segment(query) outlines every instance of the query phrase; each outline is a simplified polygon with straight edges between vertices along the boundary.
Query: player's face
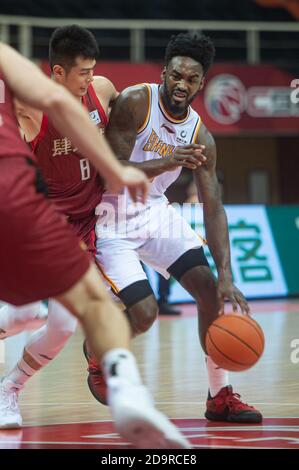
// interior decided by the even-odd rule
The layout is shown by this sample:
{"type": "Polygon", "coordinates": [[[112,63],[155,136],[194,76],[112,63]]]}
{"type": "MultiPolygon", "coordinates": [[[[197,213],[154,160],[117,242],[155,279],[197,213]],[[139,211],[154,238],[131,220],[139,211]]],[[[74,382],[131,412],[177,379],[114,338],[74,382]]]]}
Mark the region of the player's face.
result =
{"type": "Polygon", "coordinates": [[[170,113],[175,116],[183,116],[187,111],[189,104],[191,103],[202,88],[204,83],[203,69],[200,63],[189,57],[183,56],[177,56],[172,59],[162,74],[164,80],[162,88],[162,95],[164,104],[170,113]]]}
{"type": "Polygon", "coordinates": [[[63,81],[61,82],[74,96],[79,98],[83,96],[87,93],[88,86],[93,80],[93,74],[96,63],[96,59],[86,59],[81,57],[77,57],[75,65],[70,69],[64,73],[63,81]]]}

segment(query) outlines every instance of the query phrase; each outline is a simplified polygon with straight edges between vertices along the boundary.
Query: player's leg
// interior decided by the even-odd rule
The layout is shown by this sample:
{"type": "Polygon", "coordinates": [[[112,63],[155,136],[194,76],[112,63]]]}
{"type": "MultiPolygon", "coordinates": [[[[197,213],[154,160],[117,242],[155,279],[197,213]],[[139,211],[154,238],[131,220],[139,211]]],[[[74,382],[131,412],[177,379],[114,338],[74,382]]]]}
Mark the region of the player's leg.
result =
{"type": "MultiPolygon", "coordinates": [[[[0,339],[16,334],[25,328],[29,328],[36,319],[47,314],[48,319],[45,325],[34,332],[25,346],[22,357],[15,366],[2,380],[2,384],[5,388],[7,393],[13,395],[17,390],[17,394],[15,398],[11,397],[9,401],[13,407],[14,411],[10,407],[6,407],[6,413],[1,413],[0,429],[12,425],[11,418],[13,413],[15,423],[21,424],[22,420],[18,405],[18,397],[19,393],[24,387],[27,381],[39,370],[53,360],[62,349],[77,327],[77,319],[57,301],[49,299],[48,309],[42,302],[38,302],[20,307],[16,307],[8,304],[0,309],[0,339]]],[[[88,251],[92,253],[95,251],[95,239],[94,230],[90,229],[89,225],[91,225],[88,218],[88,224],[86,228],[82,222],[76,224],[75,228],[75,232],[81,230],[84,236],[82,237],[88,251]]]]}
{"type": "MultiPolygon", "coordinates": [[[[148,282],[146,280],[134,283],[126,288],[126,300],[123,299],[122,302],[125,308],[125,313],[130,324],[131,338],[148,330],[156,318],[158,309],[156,300],[152,292],[152,290],[148,282]],[[138,298],[136,298],[136,293],[138,293],[138,298]]],[[[102,370],[97,360],[93,354],[87,341],[85,340],[83,344],[83,351],[88,364],[88,373],[87,382],[90,390],[95,399],[104,405],[107,405],[107,389],[106,384],[102,370]]],[[[123,292],[119,292],[120,296],[123,292]]]]}
{"type": "MultiPolygon", "coordinates": [[[[218,315],[219,309],[217,298],[216,280],[210,269],[202,247],[203,239],[196,234],[178,212],[170,206],[160,210],[162,232],[168,236],[150,240],[147,245],[147,251],[142,259],[152,265],[154,269],[158,269],[163,274],[164,270],[173,276],[192,296],[197,303],[199,336],[202,347],[205,352],[205,338],[208,327],[218,315]]],[[[207,417],[219,420],[223,419],[232,421],[257,422],[261,421],[261,414],[256,410],[241,402],[238,395],[233,393],[232,389],[229,385],[228,372],[218,367],[207,355],[206,362],[210,389],[208,403],[207,417]],[[208,411],[216,404],[218,408],[217,413],[212,414],[208,411]],[[213,401],[210,395],[214,396],[213,401]]]]}
{"type": "Polygon", "coordinates": [[[8,374],[2,378],[2,385],[5,389],[8,399],[6,400],[10,405],[3,410],[0,415],[0,428],[12,427],[17,427],[21,426],[22,422],[21,414],[18,405],[18,396],[28,380],[38,371],[52,360],[59,353],[75,330],[77,325],[77,321],[75,317],[68,312],[60,303],[50,299],[48,309],[48,316],[46,324],[32,334],[24,348],[24,352],[21,358],[8,374]],[[13,426],[12,415],[15,424],[15,426],[13,426]]]}
{"type": "MultiPolygon", "coordinates": [[[[157,303],[144,271],[140,262],[138,254],[135,248],[136,243],[126,240],[117,240],[108,238],[106,239],[98,239],[97,244],[97,264],[108,289],[112,289],[115,297],[122,302],[126,310],[126,315],[130,322],[131,336],[135,336],[148,330],[156,318],[158,309],[157,303]]],[[[84,342],[83,350],[88,363],[88,385],[93,396],[102,404],[107,404],[107,391],[105,382],[103,372],[96,358],[92,353],[87,342],[84,342]]]]}
{"type": "Polygon", "coordinates": [[[0,298],[13,304],[21,305],[49,297],[55,298],[73,313],[81,322],[98,362],[102,362],[108,384],[110,405],[117,429],[136,446],[151,446],[167,448],[189,446],[175,427],[162,415],[156,411],[140,382],[139,374],[133,357],[128,348],[130,333],[129,325],[125,317],[110,300],[100,280],[95,266],[90,264],[90,259],[79,247],[79,242],[69,228],[43,196],[39,195],[35,186],[36,175],[33,169],[26,166],[23,159],[9,158],[1,161],[0,182],[0,218],[7,221],[1,232],[0,257],[2,263],[0,289],[0,298]],[[17,270],[18,278],[14,277],[17,270]]]}
{"type": "Polygon", "coordinates": [[[8,304],[3,305],[0,309],[0,340],[11,336],[17,334],[25,329],[28,329],[37,325],[40,321],[40,324],[46,320],[47,314],[47,307],[41,302],[36,302],[20,307],[18,307],[8,304]]]}
{"type": "MultiPolygon", "coordinates": [[[[260,412],[253,407],[242,402],[239,395],[233,392],[232,388],[229,384],[229,373],[216,365],[210,357],[206,354],[206,361],[209,383],[209,388],[207,404],[207,409],[205,415],[208,419],[219,421],[242,422],[257,423],[262,421],[262,416],[260,412]]],[[[212,321],[218,316],[219,307],[216,295],[216,281],[210,269],[204,265],[199,265],[188,269],[188,252],[181,257],[180,261],[182,268],[181,274],[178,269],[178,264],[171,266],[169,270],[192,296],[196,300],[198,311],[198,315],[199,333],[201,344],[205,352],[205,338],[207,330],[212,321]],[[184,273],[184,259],[186,271],[184,273]]]]}
{"type": "MultiPolygon", "coordinates": [[[[196,302],[198,314],[198,322],[199,336],[202,348],[206,353],[205,342],[205,338],[208,327],[218,315],[219,309],[219,305],[217,299],[217,287],[216,280],[209,266],[197,234],[191,228],[183,218],[178,214],[173,214],[169,232],[172,236],[169,237],[169,251],[176,256],[177,259],[168,264],[167,271],[189,292],[196,302]],[[178,239],[176,234],[181,232],[182,236],[178,239]]],[[[206,417],[210,419],[243,422],[260,422],[262,418],[260,412],[249,406],[241,402],[238,395],[233,392],[229,383],[228,372],[220,368],[214,363],[210,357],[206,355],[206,364],[208,373],[209,385],[209,393],[208,397],[206,417]],[[216,411],[210,411],[216,407],[216,411]]],[[[168,211],[173,211],[170,207],[168,211]]]]}
{"type": "Polygon", "coordinates": [[[102,366],[108,388],[108,401],[112,415],[114,419],[116,428],[122,436],[128,439],[138,447],[151,448],[177,448],[188,447],[188,443],[167,419],[153,407],[153,402],[141,381],[134,356],[129,350],[130,334],[130,328],[125,316],[112,300],[103,284],[101,283],[95,266],[91,266],[81,280],[67,292],[56,298],[61,302],[78,318],[83,328],[89,344],[98,362],[102,366]]]}
{"type": "Polygon", "coordinates": [[[143,333],[149,329],[157,317],[158,309],[157,302],[146,275],[140,262],[138,247],[141,242],[144,244],[144,240],[139,240],[112,238],[99,238],[97,241],[97,254],[96,258],[99,269],[106,282],[106,285],[110,287],[115,296],[122,302],[126,309],[126,313],[130,322],[133,336],[143,333]]]}

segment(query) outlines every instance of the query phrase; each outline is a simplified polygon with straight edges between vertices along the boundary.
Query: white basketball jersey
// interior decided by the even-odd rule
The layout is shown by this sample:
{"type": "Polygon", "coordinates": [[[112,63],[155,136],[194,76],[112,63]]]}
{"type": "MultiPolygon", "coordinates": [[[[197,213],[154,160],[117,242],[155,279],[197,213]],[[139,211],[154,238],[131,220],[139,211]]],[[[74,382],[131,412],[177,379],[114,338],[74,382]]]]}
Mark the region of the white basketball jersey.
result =
{"type": "MultiPolygon", "coordinates": [[[[159,84],[144,84],[148,89],[149,96],[148,111],[145,121],[138,131],[135,145],[129,161],[138,162],[142,162],[155,159],[168,158],[173,154],[177,146],[193,143],[196,141],[199,131],[201,123],[201,118],[189,105],[187,116],[181,120],[176,120],[167,113],[159,96],[159,84]]],[[[147,206],[167,200],[164,194],[166,190],[178,177],[181,171],[182,167],[178,167],[176,170],[166,172],[152,179],[146,204],[147,206]]],[[[108,194],[104,194],[103,198],[103,202],[108,202],[114,204],[115,198],[108,194]]],[[[131,205],[131,200],[126,190],[128,205],[131,205]]]]}

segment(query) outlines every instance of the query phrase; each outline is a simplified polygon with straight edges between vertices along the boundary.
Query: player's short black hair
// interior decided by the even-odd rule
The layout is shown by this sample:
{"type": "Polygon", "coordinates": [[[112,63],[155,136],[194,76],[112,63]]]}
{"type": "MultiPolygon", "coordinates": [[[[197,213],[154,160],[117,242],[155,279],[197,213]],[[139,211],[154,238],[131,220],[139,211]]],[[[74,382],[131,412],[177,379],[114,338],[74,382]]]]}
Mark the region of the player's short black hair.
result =
{"type": "Polygon", "coordinates": [[[60,65],[67,69],[68,69],[75,65],[75,61],[77,57],[81,56],[86,59],[97,59],[99,55],[99,47],[93,34],[88,30],[77,25],[58,27],[53,33],[50,39],[49,48],[49,61],[52,70],[54,65],[60,65]]]}
{"type": "Polygon", "coordinates": [[[215,54],[215,47],[210,38],[204,35],[201,35],[195,32],[189,32],[185,33],[180,33],[171,37],[166,47],[165,56],[165,65],[167,66],[173,57],[180,56],[188,56],[201,64],[205,75],[213,62],[215,54]]]}

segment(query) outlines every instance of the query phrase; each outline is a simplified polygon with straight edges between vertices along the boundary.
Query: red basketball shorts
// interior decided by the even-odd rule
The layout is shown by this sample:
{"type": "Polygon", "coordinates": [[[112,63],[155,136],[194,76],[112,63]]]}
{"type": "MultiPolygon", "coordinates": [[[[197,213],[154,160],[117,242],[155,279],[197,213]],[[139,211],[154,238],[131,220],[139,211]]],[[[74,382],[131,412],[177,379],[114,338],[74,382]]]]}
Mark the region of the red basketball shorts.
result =
{"type": "Polygon", "coordinates": [[[14,157],[0,158],[0,300],[17,305],[21,305],[61,294],[71,288],[88,270],[90,263],[90,256],[80,248],[80,241],[74,234],[68,223],[56,212],[54,207],[39,190],[37,174],[37,168],[28,162],[25,157],[14,157]]]}

